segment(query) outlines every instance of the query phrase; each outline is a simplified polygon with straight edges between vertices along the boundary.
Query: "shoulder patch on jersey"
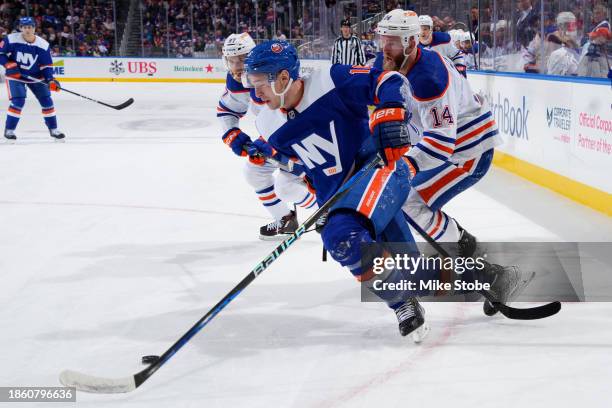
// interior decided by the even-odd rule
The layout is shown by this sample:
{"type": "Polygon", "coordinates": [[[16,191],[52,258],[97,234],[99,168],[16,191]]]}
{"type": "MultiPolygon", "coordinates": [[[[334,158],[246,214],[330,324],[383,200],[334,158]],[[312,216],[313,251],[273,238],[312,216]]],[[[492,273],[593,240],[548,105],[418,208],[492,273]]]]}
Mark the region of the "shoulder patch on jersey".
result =
{"type": "Polygon", "coordinates": [[[450,80],[450,74],[440,55],[434,51],[429,51],[425,49],[420,49],[421,55],[417,62],[407,74],[415,99],[422,101],[426,101],[436,99],[442,97],[448,88],[450,80]]]}
{"type": "Polygon", "coordinates": [[[451,35],[446,32],[441,32],[437,31],[432,33],[432,40],[429,46],[433,47],[439,45],[446,44],[451,42],[451,37],[449,36],[451,35]]]}
{"type": "Polygon", "coordinates": [[[239,82],[234,79],[230,73],[228,73],[226,77],[226,88],[231,92],[243,92],[247,90],[247,89],[243,87],[242,83],[239,82]]]}

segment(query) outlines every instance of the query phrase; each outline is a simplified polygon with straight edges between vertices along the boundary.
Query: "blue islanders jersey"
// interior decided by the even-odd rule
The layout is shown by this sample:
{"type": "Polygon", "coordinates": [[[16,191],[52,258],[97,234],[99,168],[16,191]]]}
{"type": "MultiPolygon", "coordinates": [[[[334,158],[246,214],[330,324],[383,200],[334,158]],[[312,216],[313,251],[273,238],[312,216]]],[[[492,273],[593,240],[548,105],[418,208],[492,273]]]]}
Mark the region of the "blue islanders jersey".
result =
{"type": "Polygon", "coordinates": [[[307,175],[317,192],[317,199],[320,205],[337,191],[341,184],[375,152],[369,130],[367,105],[388,103],[392,102],[404,104],[411,97],[406,79],[397,72],[386,72],[368,67],[341,65],[337,64],[330,67],[322,68],[303,78],[304,86],[303,97],[294,109],[287,111],[283,109],[271,110],[264,106],[256,118],[257,130],[277,150],[287,156],[298,159],[304,166],[307,175]]]}
{"type": "Polygon", "coordinates": [[[234,79],[229,72],[226,78],[226,88],[219,100],[217,108],[217,115],[224,133],[230,129],[235,128],[239,128],[239,121],[247,112],[250,105],[253,113],[257,114],[263,102],[255,94],[255,90],[244,88],[242,84],[234,79]]]}
{"type": "Polygon", "coordinates": [[[52,59],[51,57],[49,43],[40,37],[36,36],[34,43],[28,43],[23,37],[21,33],[11,33],[0,42],[0,64],[5,65],[8,61],[13,61],[17,63],[23,74],[39,79],[44,79],[49,80],[53,78],[52,59]]]}

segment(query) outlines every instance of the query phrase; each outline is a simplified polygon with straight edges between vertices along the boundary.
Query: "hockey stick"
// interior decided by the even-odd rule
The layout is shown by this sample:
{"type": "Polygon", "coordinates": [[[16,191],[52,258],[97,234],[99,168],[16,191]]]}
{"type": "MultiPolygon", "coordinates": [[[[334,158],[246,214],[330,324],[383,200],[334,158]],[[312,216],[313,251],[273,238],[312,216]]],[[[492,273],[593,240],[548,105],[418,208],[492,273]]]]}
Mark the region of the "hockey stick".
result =
{"type": "MultiPolygon", "coordinates": [[[[121,110],[133,104],[134,100],[133,98],[130,98],[124,102],[118,105],[114,105],[108,104],[80,94],[76,92],[70,90],[60,86],[60,90],[64,91],[71,94],[78,96],[85,99],[116,110],[121,110]]],[[[19,82],[28,83],[43,83],[48,86],[44,81],[25,75],[24,74],[24,78],[28,79],[28,81],[21,80],[12,78],[9,80],[15,80],[19,82]]]]}
{"type": "Polygon", "coordinates": [[[474,65],[476,70],[480,70],[479,69],[475,52],[474,47],[474,43],[475,37],[473,31],[473,26],[471,18],[469,14],[468,13],[469,30],[470,38],[470,42],[472,54],[474,58],[474,65]]]}
{"type": "MultiPolygon", "coordinates": [[[[545,318],[553,315],[559,312],[561,308],[561,304],[558,300],[547,304],[535,307],[520,309],[509,306],[496,300],[490,292],[483,290],[484,291],[477,291],[484,296],[495,308],[507,318],[517,320],[532,320],[545,318]]],[[[414,221],[409,224],[444,258],[451,258],[450,254],[445,249],[418,226],[414,221]]]]}
{"type": "Polygon", "coordinates": [[[381,161],[378,155],[361,168],[361,174],[346,182],[340,189],[293,233],[281,243],[259,263],[255,266],[247,276],[243,279],[169,348],[157,359],[152,357],[150,366],[132,376],[120,378],[105,378],[88,375],[69,370],[63,371],[60,375],[60,381],[64,386],[74,387],[78,390],[96,393],[122,393],[131,392],[141,385],[151,376],[219,313],[283,253],[305,233],[310,227],[314,226],[319,217],[331,208],[336,202],[347,194],[352,188],[360,180],[381,161]]]}

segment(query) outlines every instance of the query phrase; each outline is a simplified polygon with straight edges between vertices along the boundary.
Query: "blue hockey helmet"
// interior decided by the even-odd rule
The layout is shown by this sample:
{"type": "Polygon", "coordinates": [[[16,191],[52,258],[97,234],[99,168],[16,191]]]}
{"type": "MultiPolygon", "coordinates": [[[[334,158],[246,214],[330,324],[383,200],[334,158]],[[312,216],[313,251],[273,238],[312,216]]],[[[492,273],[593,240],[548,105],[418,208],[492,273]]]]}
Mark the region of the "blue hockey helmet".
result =
{"type": "Polygon", "coordinates": [[[19,20],[19,26],[30,26],[35,27],[36,25],[34,18],[29,16],[27,17],[21,17],[19,20]]]}
{"type": "Polygon", "coordinates": [[[274,81],[278,73],[287,69],[291,79],[296,80],[299,76],[300,68],[300,64],[295,47],[286,41],[274,40],[270,40],[261,43],[251,50],[245,61],[245,70],[246,74],[264,73],[268,74],[270,81],[274,81]]]}

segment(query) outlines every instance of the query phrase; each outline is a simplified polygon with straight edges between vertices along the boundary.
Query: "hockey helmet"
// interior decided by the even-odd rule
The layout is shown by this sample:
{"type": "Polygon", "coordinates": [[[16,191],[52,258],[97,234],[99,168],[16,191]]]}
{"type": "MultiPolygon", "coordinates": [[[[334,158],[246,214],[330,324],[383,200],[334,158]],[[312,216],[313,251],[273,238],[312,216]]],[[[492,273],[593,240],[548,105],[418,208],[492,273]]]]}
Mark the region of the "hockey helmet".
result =
{"type": "Polygon", "coordinates": [[[402,44],[406,49],[409,45],[409,38],[420,35],[420,25],[419,18],[415,12],[411,11],[405,11],[401,9],[395,9],[385,15],[382,20],[377,24],[376,33],[381,36],[395,36],[400,37],[402,44]]]}
{"type": "Polygon", "coordinates": [[[298,58],[297,51],[294,46],[285,41],[274,40],[270,40],[257,45],[248,55],[245,62],[245,68],[247,76],[251,74],[263,73],[268,74],[268,78],[270,82],[274,81],[278,73],[284,70],[287,70],[291,79],[295,80],[299,77],[300,67],[300,62],[298,58]]]}
{"type": "Polygon", "coordinates": [[[27,17],[21,17],[19,20],[19,25],[20,27],[27,26],[35,27],[36,25],[34,18],[29,16],[27,17]]]}
{"type": "Polygon", "coordinates": [[[432,18],[428,15],[422,15],[418,17],[419,20],[419,24],[422,26],[427,26],[431,28],[433,27],[433,22],[432,18]]]}

